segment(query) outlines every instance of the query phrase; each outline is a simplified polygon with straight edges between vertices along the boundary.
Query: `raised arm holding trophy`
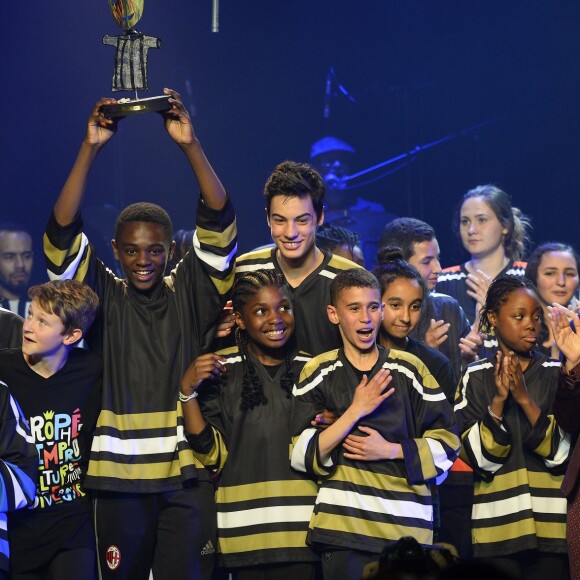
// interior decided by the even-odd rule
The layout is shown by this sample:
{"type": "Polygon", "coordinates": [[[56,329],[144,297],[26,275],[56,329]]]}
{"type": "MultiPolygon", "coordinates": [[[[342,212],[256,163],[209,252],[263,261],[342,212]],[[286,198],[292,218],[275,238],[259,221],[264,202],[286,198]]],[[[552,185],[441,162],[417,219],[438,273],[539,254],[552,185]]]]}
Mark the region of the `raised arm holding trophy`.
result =
{"type": "MultiPolygon", "coordinates": [[[[95,543],[99,580],[149,580],[151,572],[156,580],[212,580],[217,548],[217,517],[211,476],[196,460],[184,434],[181,403],[178,399],[180,381],[190,362],[208,349],[215,323],[233,281],[236,247],[235,215],[228,194],[207,159],[179,93],[165,87],[166,110],[160,112],[166,133],[183,153],[198,183],[189,187],[191,199],[198,202],[192,246],[169,277],[164,274],[175,249],[171,220],[164,208],[144,201],[128,205],[117,217],[111,248],[122,269],[122,277],[114,274],[98,256],[83,227],[83,203],[89,175],[101,150],[114,138],[121,117],[144,108],[116,113],[106,109],[120,104],[113,98],[100,98],[91,111],[75,163],[55,203],[43,239],[46,260],[52,279],[73,278],[91,286],[99,296],[100,310],[86,345],[102,357],[102,393],[84,485],[94,497],[93,513],[87,529],[97,537],[89,545],[94,561],[95,543]]],[[[110,1],[125,32],[118,40],[114,82],[124,83],[124,72],[145,63],[129,50],[131,40],[139,41],[139,33],[129,32],[139,16],[142,2],[110,1]]],[[[72,578],[95,579],[93,565],[75,569],[72,578]]],[[[143,147],[157,151],[156,135],[142,143],[143,147]]],[[[168,180],[166,196],[172,195],[168,180]]],[[[145,161],[139,168],[150,169],[145,161]]]]}

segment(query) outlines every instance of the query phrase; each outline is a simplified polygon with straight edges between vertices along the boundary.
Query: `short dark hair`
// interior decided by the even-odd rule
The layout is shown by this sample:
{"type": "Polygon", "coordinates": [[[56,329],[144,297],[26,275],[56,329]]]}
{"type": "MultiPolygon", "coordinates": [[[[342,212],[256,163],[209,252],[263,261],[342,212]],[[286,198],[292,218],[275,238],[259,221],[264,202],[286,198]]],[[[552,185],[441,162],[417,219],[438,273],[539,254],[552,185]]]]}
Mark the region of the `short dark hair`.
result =
{"type": "Polygon", "coordinates": [[[539,303],[540,301],[535,285],[529,279],[517,276],[505,275],[505,274],[492,281],[487,291],[485,303],[480,312],[479,326],[480,330],[486,333],[491,333],[491,327],[488,318],[488,313],[493,312],[497,315],[501,306],[507,302],[509,296],[514,290],[523,289],[531,290],[535,295],[539,303]]]}
{"type": "Polygon", "coordinates": [[[537,284],[538,270],[543,255],[547,253],[556,252],[563,252],[570,253],[576,263],[576,267],[580,272],[580,259],[574,248],[570,245],[557,242],[547,242],[536,247],[529,257],[527,263],[525,272],[525,276],[535,284],[537,284]]]}
{"type": "Polygon", "coordinates": [[[99,304],[99,299],[96,293],[87,285],[76,280],[56,280],[33,286],[29,290],[30,299],[37,302],[44,311],[58,316],[64,326],[64,335],[69,333],[76,329],[80,329],[84,334],[88,331],[95,317],[99,304]]]}
{"type": "Polygon", "coordinates": [[[171,243],[173,235],[173,228],[171,219],[168,213],[161,207],[155,204],[146,202],[139,202],[128,206],[120,213],[116,221],[115,228],[115,239],[118,240],[120,236],[122,228],[129,222],[146,222],[158,224],[162,226],[168,243],[171,243]]]}
{"type": "Polygon", "coordinates": [[[266,200],[266,208],[268,216],[270,215],[271,202],[273,197],[278,196],[306,198],[310,198],[318,220],[322,216],[325,194],[325,187],[324,182],[320,174],[309,164],[290,161],[285,161],[277,165],[265,184],[264,193],[266,200]]]}
{"type": "Polygon", "coordinates": [[[351,249],[360,244],[360,236],[359,234],[348,229],[331,223],[327,224],[325,223],[316,230],[316,245],[320,248],[331,252],[337,247],[346,244],[351,249]]]}
{"type": "Polygon", "coordinates": [[[402,250],[398,247],[393,247],[387,246],[380,249],[378,255],[378,266],[372,271],[379,281],[381,296],[383,295],[392,282],[398,279],[416,280],[425,297],[428,293],[426,282],[416,268],[410,264],[404,259],[402,250]]]}
{"type": "Polygon", "coordinates": [[[407,261],[414,255],[414,246],[415,244],[433,240],[436,236],[435,231],[430,225],[423,221],[409,217],[402,217],[394,220],[386,224],[380,237],[379,247],[400,247],[403,259],[407,261]]]}
{"type": "Polygon", "coordinates": [[[361,268],[354,268],[339,272],[332,282],[330,288],[330,299],[331,305],[336,306],[340,293],[345,290],[351,288],[369,288],[377,290],[380,294],[380,284],[376,277],[370,272],[361,268]]]}

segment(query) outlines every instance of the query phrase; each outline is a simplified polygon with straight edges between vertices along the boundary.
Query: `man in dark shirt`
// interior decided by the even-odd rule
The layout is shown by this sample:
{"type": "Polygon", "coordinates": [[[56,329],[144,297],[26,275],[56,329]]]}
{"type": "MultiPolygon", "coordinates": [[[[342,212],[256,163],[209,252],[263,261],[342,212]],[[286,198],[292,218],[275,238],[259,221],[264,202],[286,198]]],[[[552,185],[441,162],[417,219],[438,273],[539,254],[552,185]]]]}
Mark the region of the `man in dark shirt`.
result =
{"type": "Polygon", "coordinates": [[[16,313],[23,318],[26,316],[29,302],[27,294],[33,267],[33,256],[32,239],[29,233],[20,225],[11,223],[0,224],[0,306],[16,313]]]}

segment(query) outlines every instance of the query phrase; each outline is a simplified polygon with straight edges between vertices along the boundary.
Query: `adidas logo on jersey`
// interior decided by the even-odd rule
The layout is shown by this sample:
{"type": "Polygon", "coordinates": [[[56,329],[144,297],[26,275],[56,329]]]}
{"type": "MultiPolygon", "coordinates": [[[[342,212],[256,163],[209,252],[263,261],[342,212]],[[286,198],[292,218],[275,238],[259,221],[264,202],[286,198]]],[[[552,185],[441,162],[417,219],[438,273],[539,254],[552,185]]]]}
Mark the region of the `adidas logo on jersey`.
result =
{"type": "Polygon", "coordinates": [[[201,551],[201,556],[205,555],[214,554],[216,551],[213,544],[211,540],[206,543],[206,544],[201,551]]]}

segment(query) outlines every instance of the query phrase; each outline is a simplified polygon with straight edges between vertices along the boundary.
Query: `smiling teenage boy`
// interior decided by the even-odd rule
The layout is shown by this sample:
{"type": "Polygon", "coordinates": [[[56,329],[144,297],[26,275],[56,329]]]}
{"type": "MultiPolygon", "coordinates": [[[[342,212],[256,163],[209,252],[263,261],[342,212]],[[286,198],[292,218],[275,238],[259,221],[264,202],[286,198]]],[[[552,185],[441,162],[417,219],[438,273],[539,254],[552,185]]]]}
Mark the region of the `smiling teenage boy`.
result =
{"type": "Polygon", "coordinates": [[[322,562],[324,578],[343,579],[360,578],[365,564],[378,559],[386,541],[393,541],[405,536],[414,536],[421,544],[431,544],[433,516],[430,482],[443,475],[450,467],[459,449],[451,407],[441,389],[422,362],[411,354],[377,346],[376,339],[381,323],[383,308],[378,280],[370,273],[359,268],[339,273],[332,282],[328,317],[339,329],[344,344],[342,348],[319,355],[306,364],[294,389],[292,421],[295,435],[291,459],[293,468],[322,478],[306,542],[318,551],[325,552],[322,562]],[[324,430],[311,427],[309,418],[322,407],[338,415],[337,420],[324,430]]]}
{"type": "Polygon", "coordinates": [[[32,301],[23,326],[22,348],[0,351],[0,379],[8,384],[13,395],[20,405],[30,426],[32,437],[37,450],[36,498],[32,508],[9,514],[10,566],[12,578],[40,578],[46,575],[59,579],[96,578],[96,559],[90,500],[84,488],[90,441],[100,407],[101,361],[95,354],[75,347],[91,325],[98,307],[98,297],[89,287],[77,281],[67,280],[50,282],[30,288],[29,295],[32,301]]]}
{"type": "Polygon", "coordinates": [[[96,490],[95,512],[100,573],[104,577],[147,579],[152,568],[155,578],[211,578],[214,560],[216,519],[212,484],[206,471],[199,468],[184,437],[177,401],[180,378],[192,359],[208,349],[215,321],[233,280],[233,263],[236,246],[236,228],[233,208],[220,181],[207,160],[178,93],[165,89],[173,109],[163,114],[166,131],[185,154],[201,189],[193,246],[169,277],[164,277],[165,268],[174,251],[171,220],[161,207],[144,202],[127,207],[117,219],[113,249],[122,266],[126,279],[116,278],[97,257],[83,232],[80,211],[88,173],[99,150],[112,138],[117,124],[101,115],[101,106],[115,101],[102,98],[93,109],[78,157],[56,203],[45,234],[45,251],[51,276],[65,278],[75,277],[90,284],[100,296],[102,307],[96,330],[88,338],[89,347],[103,351],[103,400],[88,470],[87,487],[96,490]]]}
{"type": "Polygon", "coordinates": [[[240,256],[236,262],[236,276],[259,269],[273,269],[284,277],[290,289],[296,323],[296,340],[299,349],[312,354],[318,354],[340,346],[340,336],[336,327],[330,323],[326,315],[330,284],[339,271],[355,267],[355,263],[319,248],[315,244],[316,229],[324,222],[324,205],[325,187],[320,174],[308,164],[286,161],[276,167],[266,183],[264,193],[266,200],[266,215],[272,239],[277,247],[258,250],[240,256]]]}

